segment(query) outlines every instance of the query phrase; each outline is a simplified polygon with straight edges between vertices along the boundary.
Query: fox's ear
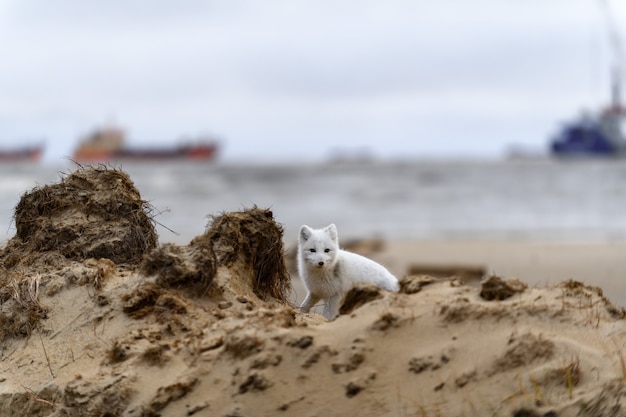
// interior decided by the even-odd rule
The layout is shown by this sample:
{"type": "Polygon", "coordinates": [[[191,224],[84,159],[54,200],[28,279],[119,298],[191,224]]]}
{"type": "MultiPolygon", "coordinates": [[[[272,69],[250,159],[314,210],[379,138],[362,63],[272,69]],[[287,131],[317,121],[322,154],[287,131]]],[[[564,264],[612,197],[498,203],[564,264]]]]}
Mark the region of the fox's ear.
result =
{"type": "Polygon", "coordinates": [[[336,242],[338,240],[338,236],[337,229],[335,225],[336,224],[331,224],[324,229],[325,231],[332,240],[336,242]]]}
{"type": "Polygon", "coordinates": [[[312,229],[306,225],[302,225],[300,229],[299,235],[299,239],[302,243],[306,241],[311,237],[312,233],[312,229]]]}

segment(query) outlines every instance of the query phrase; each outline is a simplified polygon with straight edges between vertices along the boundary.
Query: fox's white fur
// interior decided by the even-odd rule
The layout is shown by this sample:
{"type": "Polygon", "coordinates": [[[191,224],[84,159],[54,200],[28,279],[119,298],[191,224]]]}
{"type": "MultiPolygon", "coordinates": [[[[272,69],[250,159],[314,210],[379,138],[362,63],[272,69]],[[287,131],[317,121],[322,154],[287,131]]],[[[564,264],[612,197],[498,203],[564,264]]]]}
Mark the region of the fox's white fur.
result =
{"type": "Polygon", "coordinates": [[[337,227],[332,224],[322,229],[313,229],[305,225],[300,228],[298,243],[298,267],[300,276],[308,292],[301,307],[301,311],[308,312],[320,300],[325,300],[324,313],[325,318],[333,319],[338,315],[341,302],[348,291],[357,283],[371,283],[389,291],[399,291],[399,284],[397,278],[390,273],[385,267],[363,256],[340,249],[338,241],[337,227]]]}

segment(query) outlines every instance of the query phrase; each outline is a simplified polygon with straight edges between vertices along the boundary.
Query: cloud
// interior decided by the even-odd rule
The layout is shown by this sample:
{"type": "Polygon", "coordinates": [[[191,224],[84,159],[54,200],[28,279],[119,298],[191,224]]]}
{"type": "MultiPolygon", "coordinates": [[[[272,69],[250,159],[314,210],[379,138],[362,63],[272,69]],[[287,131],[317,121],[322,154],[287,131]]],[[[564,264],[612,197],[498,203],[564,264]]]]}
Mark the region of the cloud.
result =
{"type": "Polygon", "coordinates": [[[366,0],[170,1],[166,0],[86,2],[76,0],[22,1],[5,2],[0,12],[0,37],[12,40],[0,43],[2,57],[0,114],[5,136],[33,132],[49,135],[52,141],[62,141],[111,117],[127,125],[135,137],[166,139],[194,131],[213,131],[228,138],[230,154],[242,153],[261,142],[268,153],[298,152],[301,148],[293,138],[321,141],[320,148],[353,143],[377,146],[385,152],[404,143],[419,152],[447,143],[453,152],[463,148],[461,138],[472,128],[481,139],[477,145],[492,152],[507,123],[510,131],[523,131],[540,138],[548,120],[577,109],[583,103],[606,98],[606,66],[609,56],[601,14],[586,0],[503,2],[495,0],[392,0],[383,2],[366,0]],[[418,138],[436,136],[440,137],[434,146],[418,138]]]}

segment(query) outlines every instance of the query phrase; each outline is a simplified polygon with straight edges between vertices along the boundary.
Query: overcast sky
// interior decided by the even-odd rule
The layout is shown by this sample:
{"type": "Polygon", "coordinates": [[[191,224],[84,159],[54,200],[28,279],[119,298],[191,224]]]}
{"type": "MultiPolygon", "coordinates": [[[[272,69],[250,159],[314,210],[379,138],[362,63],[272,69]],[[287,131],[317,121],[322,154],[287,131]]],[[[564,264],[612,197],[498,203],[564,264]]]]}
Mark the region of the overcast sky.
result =
{"type": "MultiPolygon", "coordinates": [[[[129,145],[174,145],[180,137],[209,134],[223,142],[223,159],[325,159],[336,149],[344,151],[367,149],[377,157],[466,156],[498,156],[516,143],[542,150],[559,123],[578,114],[584,108],[594,108],[609,100],[609,74],[612,57],[605,16],[598,0],[175,0],[0,0],[0,138],[3,147],[46,139],[46,160],[56,161],[71,153],[81,134],[112,121],[127,129],[129,145]]],[[[626,28],[626,3],[612,0],[611,9],[616,26],[626,28]]]]}

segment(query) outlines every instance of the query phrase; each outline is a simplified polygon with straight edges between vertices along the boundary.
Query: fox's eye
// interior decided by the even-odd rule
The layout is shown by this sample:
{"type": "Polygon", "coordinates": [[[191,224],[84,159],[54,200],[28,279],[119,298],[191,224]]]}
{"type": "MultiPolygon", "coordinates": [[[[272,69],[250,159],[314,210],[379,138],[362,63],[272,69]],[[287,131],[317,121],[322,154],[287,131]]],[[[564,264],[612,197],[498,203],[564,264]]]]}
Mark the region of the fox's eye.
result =
{"type": "Polygon", "coordinates": [[[326,253],[330,252],[330,249],[327,248],[323,251],[326,253]]]}
{"type": "Polygon", "coordinates": [[[316,249],[312,248],[308,250],[311,252],[314,253],[316,252],[316,249]]]}

